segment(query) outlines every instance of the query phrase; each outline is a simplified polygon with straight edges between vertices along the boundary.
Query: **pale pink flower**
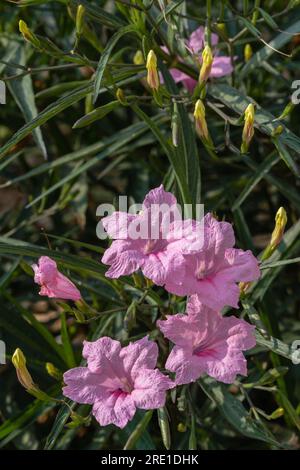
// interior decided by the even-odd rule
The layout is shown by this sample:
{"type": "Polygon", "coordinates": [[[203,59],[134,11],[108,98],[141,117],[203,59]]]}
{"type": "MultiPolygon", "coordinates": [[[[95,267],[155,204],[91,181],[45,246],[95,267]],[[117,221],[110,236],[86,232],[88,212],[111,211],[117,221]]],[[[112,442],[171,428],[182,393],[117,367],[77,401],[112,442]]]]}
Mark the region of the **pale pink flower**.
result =
{"type": "Polygon", "coordinates": [[[81,299],[81,294],[77,288],[68,278],[58,271],[56,262],[47,256],[43,256],[38,259],[38,264],[33,264],[32,267],[34,271],[34,281],[41,286],[39,294],[47,296],[50,298],[55,298],[67,300],[72,300],[77,301],[81,299]]]}
{"type": "Polygon", "coordinates": [[[174,283],[172,277],[168,277],[166,281],[165,287],[167,291],[181,296],[198,294],[199,300],[207,306],[217,311],[221,310],[226,305],[236,308],[238,308],[239,292],[238,282],[249,282],[258,279],[260,275],[260,271],[258,266],[258,262],[251,252],[233,248],[235,241],[234,233],[231,224],[224,222],[218,222],[211,214],[207,214],[204,218],[204,229],[202,247],[199,249],[199,237],[196,236],[197,230],[201,230],[199,223],[195,222],[193,226],[195,231],[195,241],[193,242],[191,235],[185,244],[182,239],[178,244],[178,249],[184,256],[184,277],[180,284],[174,283]]]}
{"type": "Polygon", "coordinates": [[[105,276],[112,278],[117,278],[123,275],[129,275],[140,269],[144,275],[158,285],[164,285],[168,276],[172,277],[175,284],[181,282],[184,276],[184,260],[178,248],[173,249],[170,233],[172,226],[172,221],[177,220],[179,216],[176,199],[170,192],[165,192],[162,185],[150,191],[145,197],[141,213],[137,215],[128,214],[124,212],[116,212],[102,219],[103,225],[109,236],[114,240],[110,247],[106,250],[102,258],[102,263],[111,265],[105,276]],[[142,233],[135,238],[136,233],[142,233]]]}
{"type": "Polygon", "coordinates": [[[101,426],[112,424],[122,428],[133,418],[137,408],[144,409],[155,409],[164,406],[166,398],[166,391],[175,385],[172,381],[155,368],[158,355],[158,348],[155,342],[149,340],[145,337],[122,348],[120,343],[108,337],[103,337],[94,342],[84,341],[83,356],[87,361],[87,367],[78,367],[68,370],[64,375],[64,381],[66,385],[63,389],[63,395],[79,403],[89,404],[93,405],[92,413],[101,426]]]}
{"type": "MultiPolygon", "coordinates": [[[[166,369],[176,373],[175,381],[177,385],[190,383],[195,381],[205,373],[219,381],[226,383],[233,383],[238,374],[247,376],[247,362],[242,351],[251,349],[255,346],[254,327],[248,323],[233,316],[223,317],[217,312],[197,302],[189,307],[189,315],[181,314],[167,316],[167,320],[156,322],[165,336],[175,344],[166,362],[166,369]]],[[[193,304],[195,300],[191,299],[189,303],[193,304]]]]}
{"type": "MultiPolygon", "coordinates": [[[[187,42],[187,48],[193,56],[195,56],[200,66],[202,59],[201,54],[204,47],[204,28],[201,26],[194,31],[191,35],[187,42]]],[[[210,74],[210,78],[211,77],[219,78],[231,74],[233,70],[231,59],[229,56],[214,55],[214,58],[210,74]]],[[[174,69],[169,70],[176,84],[180,82],[192,93],[194,89],[197,84],[197,80],[193,79],[186,74],[174,68],[174,69]]],[[[212,32],[211,39],[211,45],[216,49],[218,42],[218,36],[212,32]]],[[[164,49],[167,53],[167,49],[163,46],[163,51],[164,49]]]]}

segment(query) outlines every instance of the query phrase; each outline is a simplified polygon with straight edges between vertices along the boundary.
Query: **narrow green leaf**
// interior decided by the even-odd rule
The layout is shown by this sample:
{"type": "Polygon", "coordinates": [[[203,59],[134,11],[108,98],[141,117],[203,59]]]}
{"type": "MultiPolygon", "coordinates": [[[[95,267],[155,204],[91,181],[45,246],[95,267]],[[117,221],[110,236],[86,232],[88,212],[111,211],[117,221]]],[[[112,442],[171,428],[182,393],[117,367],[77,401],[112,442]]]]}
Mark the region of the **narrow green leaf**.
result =
{"type": "Polygon", "coordinates": [[[251,71],[256,71],[258,67],[259,67],[273,55],[276,49],[278,50],[291,41],[293,37],[293,35],[300,32],[300,19],[292,25],[273,39],[269,44],[270,45],[264,47],[256,53],[253,56],[246,64],[240,73],[240,78],[242,79],[246,77],[251,71]]]}
{"type": "Polygon", "coordinates": [[[257,168],[250,177],[246,185],[232,206],[232,211],[236,210],[240,207],[260,181],[267,175],[273,166],[279,162],[279,157],[272,152],[261,164],[257,166],[257,168]]]}
{"type": "Polygon", "coordinates": [[[274,19],[273,19],[271,15],[261,8],[257,8],[266,22],[272,29],[277,30],[278,30],[278,26],[274,19]]]}
{"type": "Polygon", "coordinates": [[[100,58],[97,68],[94,81],[93,94],[93,102],[95,103],[98,97],[101,85],[104,72],[109,59],[113,49],[121,37],[127,34],[136,31],[132,24],[121,28],[111,37],[106,46],[100,58]]]}
{"type": "Polygon", "coordinates": [[[85,127],[91,124],[96,121],[100,120],[113,110],[120,105],[119,101],[113,101],[109,103],[107,103],[107,104],[97,108],[87,114],[79,119],[74,123],[73,128],[74,129],[85,127]]]}
{"type": "Polygon", "coordinates": [[[220,412],[227,421],[238,431],[243,435],[253,439],[260,440],[276,446],[281,447],[279,443],[275,439],[272,434],[267,432],[260,422],[254,419],[244,407],[240,401],[227,391],[224,385],[221,384],[207,376],[200,379],[198,382],[200,386],[208,397],[216,404],[220,412]]]}
{"type": "MultiPolygon", "coordinates": [[[[31,76],[29,74],[7,82],[10,90],[27,123],[37,116],[38,112],[36,107],[31,76]]],[[[36,143],[45,159],[47,159],[47,152],[44,140],[40,128],[38,127],[33,130],[33,136],[36,143]]],[[[26,65],[26,55],[24,46],[22,43],[16,50],[14,54],[11,58],[12,62],[22,65],[26,65]]],[[[10,75],[16,74],[18,70],[10,68],[10,75]]]]}
{"type": "Polygon", "coordinates": [[[61,317],[61,331],[62,345],[64,350],[65,356],[65,360],[67,364],[68,368],[72,368],[77,366],[72,345],[69,335],[67,323],[66,318],[66,314],[62,312],[61,317]]]}
{"type": "Polygon", "coordinates": [[[129,450],[134,449],[137,442],[141,437],[145,431],[151,419],[153,414],[153,410],[148,410],[150,411],[145,412],[144,416],[140,422],[136,427],[135,429],[129,437],[124,447],[124,450],[129,450]]]}
{"type": "Polygon", "coordinates": [[[280,156],[290,170],[291,170],[298,178],[300,174],[299,172],[299,168],[296,162],[295,162],[290,154],[287,149],[285,145],[276,138],[277,139],[273,139],[274,144],[280,156]]]}

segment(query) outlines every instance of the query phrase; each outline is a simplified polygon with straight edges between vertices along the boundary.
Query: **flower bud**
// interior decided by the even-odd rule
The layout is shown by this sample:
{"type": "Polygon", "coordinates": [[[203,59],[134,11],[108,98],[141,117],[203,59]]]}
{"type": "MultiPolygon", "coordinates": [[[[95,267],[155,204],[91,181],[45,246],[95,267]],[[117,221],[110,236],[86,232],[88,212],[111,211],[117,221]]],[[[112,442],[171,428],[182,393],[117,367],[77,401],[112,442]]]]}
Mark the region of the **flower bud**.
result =
{"type": "Polygon", "coordinates": [[[245,45],[244,52],[244,58],[245,62],[248,62],[251,58],[253,54],[252,46],[249,43],[245,45]]]}
{"type": "Polygon", "coordinates": [[[254,122],[255,110],[254,106],[251,102],[247,107],[244,114],[244,126],[242,136],[242,144],[241,149],[242,153],[246,153],[248,150],[251,141],[254,135],[254,122]]]}
{"type": "Polygon", "coordinates": [[[278,408],[269,416],[271,420],[277,419],[282,416],[284,415],[284,410],[281,406],[280,408],[278,408]]]}
{"type": "Polygon", "coordinates": [[[49,362],[47,362],[45,367],[48,374],[53,378],[57,380],[62,380],[63,376],[62,372],[51,363],[49,362]]]}
{"type": "Polygon", "coordinates": [[[151,89],[158,90],[158,89],[160,85],[159,77],[157,67],[157,58],[155,52],[151,49],[149,53],[148,53],[146,65],[147,71],[147,82],[151,89]]]}
{"type": "Polygon", "coordinates": [[[281,114],[277,119],[278,120],[284,119],[286,117],[292,112],[296,105],[292,102],[289,102],[286,106],[281,114]]]}
{"type": "Polygon", "coordinates": [[[12,362],[16,370],[17,376],[20,383],[26,390],[28,392],[40,400],[45,401],[51,401],[51,397],[41,390],[39,388],[34,382],[27,368],[26,363],[26,359],[22,351],[18,347],[14,353],[12,357],[12,362]]]}
{"type": "Polygon", "coordinates": [[[33,44],[34,46],[39,48],[40,46],[40,42],[36,36],[34,34],[28,27],[26,23],[22,20],[20,20],[19,23],[19,30],[23,36],[24,39],[29,42],[33,44]]]}
{"type": "Polygon", "coordinates": [[[120,103],[121,104],[125,106],[128,104],[126,100],[126,98],[124,92],[121,88],[118,88],[116,92],[116,97],[117,99],[120,103]]]}
{"type": "Polygon", "coordinates": [[[213,57],[211,49],[208,45],[206,45],[202,53],[202,63],[200,71],[199,79],[200,83],[202,82],[206,82],[210,75],[213,62],[213,57]]]}
{"type": "Polygon", "coordinates": [[[205,115],[205,108],[203,103],[199,98],[196,103],[195,105],[194,114],[196,129],[201,139],[205,140],[206,142],[210,141],[210,138],[207,126],[205,115]]]}
{"type": "Polygon", "coordinates": [[[274,129],[273,129],[272,133],[272,137],[277,137],[275,136],[281,135],[284,130],[284,128],[281,124],[279,125],[274,129]]]}
{"type": "Polygon", "coordinates": [[[178,432],[184,433],[185,431],[186,433],[187,428],[185,424],[181,422],[180,422],[177,427],[178,432]]]}
{"type": "Polygon", "coordinates": [[[83,28],[84,24],[83,20],[84,18],[85,12],[85,8],[84,6],[80,4],[77,9],[76,16],[76,32],[79,37],[82,33],[83,28]]]}
{"type": "Polygon", "coordinates": [[[270,245],[273,251],[278,245],[279,245],[282,239],[284,232],[285,227],[287,223],[287,215],[285,209],[282,207],[280,207],[277,212],[275,218],[275,227],[272,233],[270,245]]]}
{"type": "Polygon", "coordinates": [[[275,225],[274,229],[272,233],[270,242],[263,253],[261,260],[264,261],[269,258],[280,243],[282,239],[287,221],[287,215],[285,209],[282,207],[280,207],[277,212],[275,218],[275,225]]]}
{"type": "Polygon", "coordinates": [[[24,388],[29,391],[34,390],[36,389],[36,385],[35,385],[31,376],[26,366],[26,359],[22,351],[18,348],[17,348],[14,353],[12,357],[12,362],[16,370],[17,376],[19,381],[24,388]]]}
{"type": "Polygon", "coordinates": [[[133,63],[136,65],[143,65],[145,61],[144,62],[144,57],[142,52],[141,50],[137,50],[133,58],[133,63]]]}

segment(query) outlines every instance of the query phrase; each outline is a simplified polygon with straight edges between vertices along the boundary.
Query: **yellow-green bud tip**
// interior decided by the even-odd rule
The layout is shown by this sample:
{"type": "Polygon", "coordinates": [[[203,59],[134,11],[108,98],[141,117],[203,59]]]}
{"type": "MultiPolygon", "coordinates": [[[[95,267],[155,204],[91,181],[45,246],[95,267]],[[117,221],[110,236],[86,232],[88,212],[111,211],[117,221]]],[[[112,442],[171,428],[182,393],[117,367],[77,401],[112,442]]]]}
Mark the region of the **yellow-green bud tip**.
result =
{"type": "Polygon", "coordinates": [[[137,50],[135,54],[133,59],[133,63],[136,65],[143,65],[144,63],[144,58],[143,54],[141,50],[137,50]]]}
{"type": "Polygon", "coordinates": [[[275,227],[272,234],[270,244],[272,249],[276,248],[278,246],[282,239],[287,221],[287,215],[285,209],[282,207],[280,207],[277,212],[275,218],[275,227]]]}
{"type": "Polygon", "coordinates": [[[153,89],[158,90],[160,84],[158,72],[157,67],[157,58],[155,52],[152,50],[150,50],[147,56],[146,66],[148,74],[147,75],[147,80],[148,84],[152,90],[153,89]]]}
{"type": "Polygon", "coordinates": [[[18,369],[25,367],[26,367],[26,359],[21,349],[17,348],[14,353],[12,357],[12,362],[15,368],[18,369]]]}
{"type": "Polygon", "coordinates": [[[212,51],[209,45],[206,45],[202,53],[202,64],[201,66],[199,78],[200,82],[206,82],[210,75],[213,62],[213,56],[212,51]]]}
{"type": "Polygon", "coordinates": [[[205,116],[205,107],[203,103],[200,99],[198,99],[195,105],[194,114],[196,129],[199,134],[200,138],[205,139],[203,140],[209,141],[210,139],[206,121],[205,116]]]}
{"type": "Polygon", "coordinates": [[[251,58],[253,54],[252,46],[250,44],[246,44],[244,50],[244,58],[245,62],[248,62],[251,58]]]}

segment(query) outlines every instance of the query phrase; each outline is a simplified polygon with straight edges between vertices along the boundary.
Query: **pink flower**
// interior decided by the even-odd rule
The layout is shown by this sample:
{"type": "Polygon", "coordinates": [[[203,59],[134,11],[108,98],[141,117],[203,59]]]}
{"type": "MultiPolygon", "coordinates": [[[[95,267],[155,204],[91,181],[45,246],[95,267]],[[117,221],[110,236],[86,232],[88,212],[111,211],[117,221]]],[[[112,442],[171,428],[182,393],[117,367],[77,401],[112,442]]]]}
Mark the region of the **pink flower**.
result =
{"type": "MultiPolygon", "coordinates": [[[[210,77],[219,78],[228,75],[232,74],[233,68],[231,62],[231,58],[227,56],[221,56],[215,55],[210,73],[210,77]]],[[[199,64],[200,64],[202,60],[201,53],[204,47],[204,28],[201,26],[194,31],[191,35],[187,42],[187,49],[196,57],[199,64]]],[[[171,69],[170,72],[176,84],[180,82],[187,88],[191,94],[198,82],[186,74],[176,69],[171,69]]],[[[218,36],[212,32],[211,39],[212,46],[216,47],[218,43],[218,36]]]]}
{"type": "Polygon", "coordinates": [[[93,414],[102,427],[112,423],[122,429],[133,417],[137,408],[146,409],[155,409],[164,406],[166,397],[166,391],[175,385],[172,381],[155,368],[158,355],[158,346],[146,337],[122,348],[120,343],[108,337],[103,337],[94,342],[84,342],[83,357],[87,359],[87,367],[78,367],[68,370],[64,375],[64,381],[66,385],[63,389],[63,394],[76,402],[93,405],[93,414]]]}
{"type": "Polygon", "coordinates": [[[43,256],[39,258],[38,264],[33,264],[32,267],[34,271],[34,281],[41,286],[39,294],[47,296],[50,298],[56,298],[68,300],[72,300],[76,301],[81,299],[81,295],[79,291],[76,287],[68,278],[58,271],[56,262],[47,256],[43,256]]]}
{"type": "Polygon", "coordinates": [[[236,308],[238,308],[239,293],[238,282],[249,282],[259,278],[260,274],[257,260],[250,251],[245,251],[233,248],[235,241],[234,233],[231,224],[224,222],[218,222],[211,214],[207,214],[204,218],[204,238],[201,249],[199,246],[199,239],[196,235],[199,228],[199,223],[194,223],[195,237],[195,243],[191,238],[185,243],[181,240],[178,244],[178,248],[184,256],[185,260],[184,271],[185,275],[181,283],[174,283],[172,277],[168,277],[166,283],[165,287],[167,291],[181,296],[197,294],[201,303],[214,310],[219,311],[226,305],[236,308]]]}
{"type": "Polygon", "coordinates": [[[176,198],[170,192],[165,192],[162,185],[150,191],[144,199],[142,212],[136,216],[122,212],[116,212],[102,219],[103,225],[110,237],[114,239],[113,243],[105,252],[102,258],[102,262],[111,266],[105,276],[112,278],[117,278],[123,275],[129,275],[141,268],[144,275],[158,285],[164,285],[167,277],[171,276],[175,284],[181,282],[184,276],[184,258],[178,250],[173,248],[170,232],[172,228],[172,222],[180,216],[178,211],[176,198]]]}
{"type": "MultiPolygon", "coordinates": [[[[197,303],[189,307],[190,312],[188,315],[180,314],[168,316],[166,321],[158,321],[157,323],[164,336],[169,339],[175,344],[167,360],[165,368],[176,373],[176,385],[194,382],[205,373],[219,381],[231,384],[236,378],[237,374],[247,376],[247,362],[242,352],[255,347],[254,326],[233,316],[225,317],[203,305],[197,303]]],[[[188,303],[193,304],[193,299],[188,303]]]]}

